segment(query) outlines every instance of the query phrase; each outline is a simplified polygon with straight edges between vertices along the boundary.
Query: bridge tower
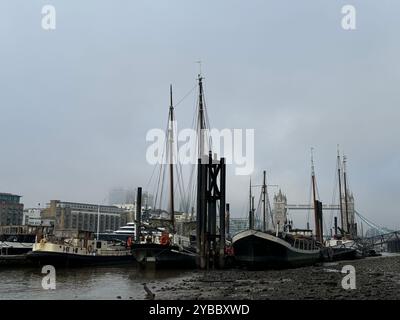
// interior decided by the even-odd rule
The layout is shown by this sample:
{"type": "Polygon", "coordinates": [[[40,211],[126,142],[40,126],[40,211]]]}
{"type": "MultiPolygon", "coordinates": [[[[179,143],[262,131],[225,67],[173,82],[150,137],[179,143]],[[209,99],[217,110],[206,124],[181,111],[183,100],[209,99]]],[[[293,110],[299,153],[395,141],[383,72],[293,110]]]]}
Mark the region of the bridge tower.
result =
{"type": "Polygon", "coordinates": [[[274,194],[273,205],[273,220],[275,224],[275,228],[279,228],[280,233],[282,231],[284,226],[287,221],[287,200],[286,195],[282,193],[281,189],[280,188],[278,194],[274,194]]]}

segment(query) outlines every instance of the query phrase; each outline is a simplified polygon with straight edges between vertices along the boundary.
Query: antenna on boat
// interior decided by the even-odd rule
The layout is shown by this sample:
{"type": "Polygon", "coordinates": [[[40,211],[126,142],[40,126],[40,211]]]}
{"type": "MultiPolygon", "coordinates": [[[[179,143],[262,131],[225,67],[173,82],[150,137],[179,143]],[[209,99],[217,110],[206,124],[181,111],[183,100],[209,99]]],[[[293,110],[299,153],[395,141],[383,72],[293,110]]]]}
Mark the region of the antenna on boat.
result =
{"type": "Polygon", "coordinates": [[[202,73],[202,62],[203,61],[199,60],[195,62],[199,64],[199,77],[202,73]]]}

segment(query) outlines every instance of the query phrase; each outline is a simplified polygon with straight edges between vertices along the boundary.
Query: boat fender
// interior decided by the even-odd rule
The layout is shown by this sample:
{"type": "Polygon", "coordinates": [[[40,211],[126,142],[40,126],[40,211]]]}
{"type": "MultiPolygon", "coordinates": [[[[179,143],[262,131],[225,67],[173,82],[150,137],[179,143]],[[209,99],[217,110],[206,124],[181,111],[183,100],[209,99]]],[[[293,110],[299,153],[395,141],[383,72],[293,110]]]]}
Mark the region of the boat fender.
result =
{"type": "Polygon", "coordinates": [[[332,248],[328,248],[328,257],[329,261],[333,261],[333,249],[332,248]]]}
{"type": "Polygon", "coordinates": [[[127,242],[127,247],[131,247],[132,245],[132,238],[130,237],[128,237],[127,242]]]}

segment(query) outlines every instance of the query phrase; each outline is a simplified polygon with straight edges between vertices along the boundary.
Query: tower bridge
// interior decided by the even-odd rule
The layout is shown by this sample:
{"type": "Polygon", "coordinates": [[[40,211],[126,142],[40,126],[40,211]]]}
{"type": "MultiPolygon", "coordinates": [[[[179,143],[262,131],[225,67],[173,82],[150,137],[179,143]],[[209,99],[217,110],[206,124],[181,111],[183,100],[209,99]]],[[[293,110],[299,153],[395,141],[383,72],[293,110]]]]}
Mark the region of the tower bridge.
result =
{"type": "MultiPolygon", "coordinates": [[[[288,210],[312,210],[315,208],[310,204],[286,204],[285,208],[288,210]]],[[[339,205],[329,204],[323,204],[322,207],[323,210],[340,210],[340,209],[339,205]]]]}

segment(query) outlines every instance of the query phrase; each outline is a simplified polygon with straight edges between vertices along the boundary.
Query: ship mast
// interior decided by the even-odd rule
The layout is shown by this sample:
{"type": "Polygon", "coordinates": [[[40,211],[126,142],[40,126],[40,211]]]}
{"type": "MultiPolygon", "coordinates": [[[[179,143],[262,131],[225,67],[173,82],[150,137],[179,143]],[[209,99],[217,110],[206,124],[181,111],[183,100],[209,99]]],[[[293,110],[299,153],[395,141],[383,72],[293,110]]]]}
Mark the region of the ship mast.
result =
{"type": "Polygon", "coordinates": [[[265,233],[267,229],[266,222],[266,172],[264,169],[263,174],[263,183],[262,190],[263,200],[262,198],[263,206],[263,230],[265,233]]]}
{"type": "Polygon", "coordinates": [[[346,165],[346,162],[347,160],[345,155],[343,155],[343,171],[344,187],[345,213],[347,229],[350,234],[351,237],[352,233],[352,229],[350,227],[349,221],[348,206],[348,196],[347,191],[348,193],[347,186],[346,165]]]}
{"type": "Polygon", "coordinates": [[[204,98],[202,78],[201,74],[198,75],[199,93],[199,129],[199,133],[198,131],[199,137],[199,157],[200,159],[207,154],[204,153],[205,146],[204,136],[206,127],[205,121],[204,110],[204,98]]]}
{"type": "Polygon", "coordinates": [[[315,171],[313,155],[313,148],[311,148],[311,162],[312,180],[313,198],[314,204],[317,199],[316,196],[316,186],[315,175],[315,171]]]}
{"type": "Polygon", "coordinates": [[[318,206],[317,202],[316,185],[315,169],[314,165],[313,152],[313,148],[311,148],[311,166],[312,180],[313,200],[314,213],[315,221],[315,231],[316,237],[320,242],[322,239],[322,226],[320,226],[320,221],[318,215],[318,206]]]}
{"type": "Polygon", "coordinates": [[[200,160],[205,154],[204,153],[204,135],[203,135],[205,127],[204,115],[203,94],[203,79],[201,75],[199,74],[198,78],[199,84],[199,126],[200,141],[199,148],[199,156],[200,160]]]}
{"type": "Polygon", "coordinates": [[[249,193],[249,230],[255,229],[254,228],[254,219],[253,202],[252,192],[251,188],[252,188],[251,184],[251,180],[250,178],[249,193]]]}
{"type": "Polygon", "coordinates": [[[170,163],[169,167],[170,171],[170,212],[172,228],[172,231],[174,234],[175,230],[174,207],[174,172],[173,167],[174,163],[173,152],[173,134],[174,118],[173,111],[174,113],[172,94],[172,85],[170,85],[170,96],[169,119],[169,124],[168,129],[169,133],[168,137],[169,145],[169,158],[170,163]]]}
{"type": "Polygon", "coordinates": [[[344,236],[345,230],[345,221],[343,212],[342,197],[341,175],[341,163],[340,158],[339,147],[338,145],[337,153],[337,157],[338,175],[339,193],[339,204],[341,220],[341,229],[344,236]]]}

